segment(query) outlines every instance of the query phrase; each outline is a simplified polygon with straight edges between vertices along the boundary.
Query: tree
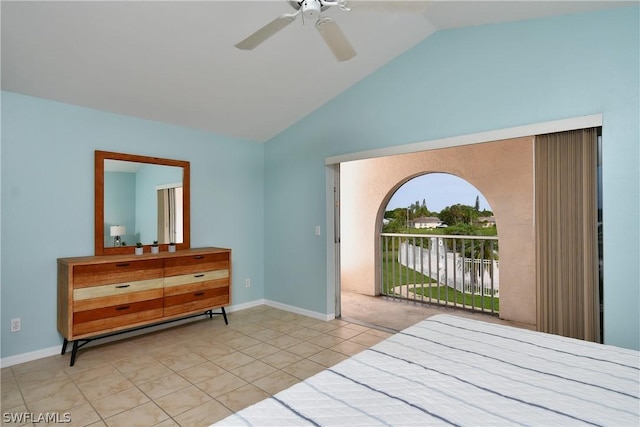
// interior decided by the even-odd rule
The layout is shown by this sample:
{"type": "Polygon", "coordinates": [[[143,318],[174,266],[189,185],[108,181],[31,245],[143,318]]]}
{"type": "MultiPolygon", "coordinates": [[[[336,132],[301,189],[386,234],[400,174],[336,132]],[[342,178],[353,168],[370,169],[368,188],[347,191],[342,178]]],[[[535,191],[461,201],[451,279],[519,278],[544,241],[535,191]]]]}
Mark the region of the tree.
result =
{"type": "Polygon", "coordinates": [[[440,220],[450,226],[453,226],[459,224],[470,224],[474,223],[478,216],[478,212],[470,206],[458,204],[444,208],[440,213],[439,218],[440,220]]]}
{"type": "Polygon", "coordinates": [[[400,220],[396,218],[394,218],[390,220],[388,224],[384,225],[383,226],[382,232],[385,233],[397,233],[401,232],[404,224],[404,220],[400,220]]]}
{"type": "Polygon", "coordinates": [[[396,208],[390,211],[385,211],[384,217],[388,219],[399,219],[404,221],[406,218],[406,208],[396,208]]]}
{"type": "Polygon", "coordinates": [[[423,199],[422,203],[419,210],[419,216],[424,216],[426,217],[431,216],[431,212],[428,209],[426,205],[426,199],[423,199]]]}
{"type": "Polygon", "coordinates": [[[479,195],[476,196],[475,205],[475,210],[478,211],[480,210],[480,206],[479,195]]]}

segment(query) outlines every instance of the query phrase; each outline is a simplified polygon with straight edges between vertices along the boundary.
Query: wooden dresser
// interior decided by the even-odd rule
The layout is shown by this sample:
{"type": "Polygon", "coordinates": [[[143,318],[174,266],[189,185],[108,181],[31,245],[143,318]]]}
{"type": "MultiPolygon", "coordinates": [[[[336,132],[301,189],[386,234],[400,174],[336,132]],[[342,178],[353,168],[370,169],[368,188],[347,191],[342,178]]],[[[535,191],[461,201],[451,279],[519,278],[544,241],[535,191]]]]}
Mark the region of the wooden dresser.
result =
{"type": "Polygon", "coordinates": [[[70,365],[74,366],[77,349],[94,339],[101,338],[134,329],[203,314],[213,315],[213,309],[219,308],[227,323],[224,306],[229,305],[231,296],[231,250],[220,248],[197,248],[156,254],[130,255],[109,255],[58,259],[58,307],[57,326],[64,339],[62,354],[66,352],[67,343],[74,342],[70,365]]]}

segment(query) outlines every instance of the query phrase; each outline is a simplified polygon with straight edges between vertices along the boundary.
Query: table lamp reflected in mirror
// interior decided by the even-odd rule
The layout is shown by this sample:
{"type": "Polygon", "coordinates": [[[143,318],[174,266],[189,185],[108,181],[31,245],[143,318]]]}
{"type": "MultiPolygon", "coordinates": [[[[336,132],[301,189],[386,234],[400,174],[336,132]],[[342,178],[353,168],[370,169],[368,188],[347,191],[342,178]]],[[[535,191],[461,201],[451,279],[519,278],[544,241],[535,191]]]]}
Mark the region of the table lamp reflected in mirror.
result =
{"type": "Polygon", "coordinates": [[[114,238],[114,247],[118,247],[122,246],[121,236],[125,235],[126,230],[124,226],[116,225],[110,227],[110,236],[114,238]]]}

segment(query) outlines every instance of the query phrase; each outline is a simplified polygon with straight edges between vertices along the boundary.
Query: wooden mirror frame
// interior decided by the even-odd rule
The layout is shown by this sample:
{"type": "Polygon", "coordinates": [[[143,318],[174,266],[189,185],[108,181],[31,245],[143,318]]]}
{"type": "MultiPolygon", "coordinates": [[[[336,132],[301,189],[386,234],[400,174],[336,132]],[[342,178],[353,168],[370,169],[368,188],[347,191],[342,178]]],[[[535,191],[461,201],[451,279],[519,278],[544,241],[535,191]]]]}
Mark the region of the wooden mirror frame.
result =
{"type": "MultiPolygon", "coordinates": [[[[124,254],[134,254],[135,245],[120,247],[104,247],[104,160],[116,160],[152,164],[157,165],[181,167],[183,171],[183,242],[175,244],[178,250],[190,248],[190,162],[184,161],[119,153],[102,151],[95,150],[95,255],[124,254]]],[[[168,244],[159,244],[160,251],[168,252],[168,244]]],[[[145,254],[150,252],[149,245],[145,245],[145,254]]]]}

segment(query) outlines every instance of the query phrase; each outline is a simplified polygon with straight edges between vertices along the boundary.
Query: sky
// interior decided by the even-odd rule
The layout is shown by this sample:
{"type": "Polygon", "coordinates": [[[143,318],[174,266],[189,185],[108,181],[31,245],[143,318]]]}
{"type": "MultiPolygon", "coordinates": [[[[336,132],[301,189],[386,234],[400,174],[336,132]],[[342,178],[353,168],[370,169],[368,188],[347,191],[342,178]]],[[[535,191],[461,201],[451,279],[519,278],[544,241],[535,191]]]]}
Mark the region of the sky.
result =
{"type": "Polygon", "coordinates": [[[457,204],[475,206],[476,197],[479,196],[480,206],[480,210],[491,210],[490,205],[481,193],[472,185],[466,181],[460,178],[450,174],[438,173],[429,173],[412,179],[399,188],[390,200],[386,210],[392,210],[399,207],[405,208],[418,201],[421,205],[424,198],[425,199],[427,208],[433,212],[439,212],[445,207],[457,204]]]}

